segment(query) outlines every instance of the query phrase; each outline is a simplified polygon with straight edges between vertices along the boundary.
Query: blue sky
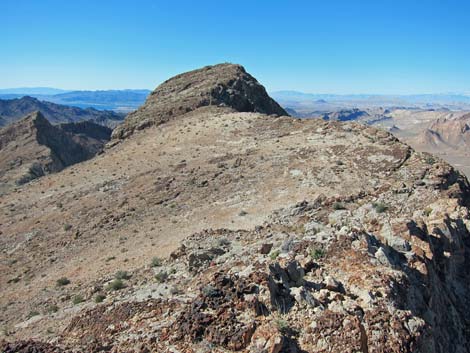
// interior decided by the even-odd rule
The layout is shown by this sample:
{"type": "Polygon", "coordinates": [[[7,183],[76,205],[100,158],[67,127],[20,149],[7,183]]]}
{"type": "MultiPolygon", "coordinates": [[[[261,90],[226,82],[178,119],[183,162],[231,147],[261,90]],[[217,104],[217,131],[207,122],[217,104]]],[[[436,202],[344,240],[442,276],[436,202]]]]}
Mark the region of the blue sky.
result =
{"type": "Polygon", "coordinates": [[[239,62],[270,90],[292,89],[315,93],[380,93],[391,94],[458,92],[470,92],[470,0],[440,0],[309,1],[245,0],[219,1],[81,0],[0,0],[0,88],[30,86],[46,86],[70,89],[154,88],[164,80],[178,73],[202,66],[222,62],[239,62]]]}

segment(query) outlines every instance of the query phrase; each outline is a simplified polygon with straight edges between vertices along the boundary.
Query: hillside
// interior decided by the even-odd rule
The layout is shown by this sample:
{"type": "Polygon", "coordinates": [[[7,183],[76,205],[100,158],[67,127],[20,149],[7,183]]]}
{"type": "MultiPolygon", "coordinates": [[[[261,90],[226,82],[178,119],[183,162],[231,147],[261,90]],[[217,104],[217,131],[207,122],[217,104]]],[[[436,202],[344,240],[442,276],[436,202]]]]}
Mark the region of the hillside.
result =
{"type": "Polygon", "coordinates": [[[53,103],[26,96],[22,98],[7,100],[0,99],[0,115],[5,120],[1,126],[5,126],[35,111],[39,111],[44,115],[47,120],[53,124],[75,122],[89,120],[104,126],[114,127],[123,120],[123,115],[109,111],[101,111],[91,108],[83,109],[76,107],[67,106],[53,103]]]}
{"type": "Polygon", "coordinates": [[[58,172],[66,167],[90,158],[100,151],[111,136],[111,129],[89,122],[70,123],[57,126],[52,126],[40,112],[34,112],[20,120],[0,130],[0,179],[1,183],[0,194],[15,185],[20,185],[50,173],[58,172]]]}
{"type": "Polygon", "coordinates": [[[131,115],[115,135],[119,142],[94,158],[22,186],[1,198],[0,211],[2,261],[0,265],[0,324],[4,329],[0,349],[5,352],[324,352],[469,352],[470,342],[467,309],[470,304],[470,284],[469,183],[447,163],[415,151],[385,131],[351,122],[326,121],[319,119],[302,120],[274,114],[283,112],[241,66],[217,65],[177,76],[160,85],[137,112],[131,115]],[[208,104],[207,97],[214,98],[215,104],[208,104]]]}

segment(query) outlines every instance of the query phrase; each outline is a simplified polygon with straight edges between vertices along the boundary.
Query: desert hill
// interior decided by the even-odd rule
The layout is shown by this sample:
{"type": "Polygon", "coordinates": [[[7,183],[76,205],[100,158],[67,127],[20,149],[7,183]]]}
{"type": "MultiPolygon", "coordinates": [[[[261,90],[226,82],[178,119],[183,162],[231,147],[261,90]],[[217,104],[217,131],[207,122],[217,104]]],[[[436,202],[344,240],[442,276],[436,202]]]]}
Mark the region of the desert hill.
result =
{"type": "Polygon", "coordinates": [[[0,206],[1,239],[0,318],[4,340],[0,347],[5,352],[343,352],[468,352],[470,323],[466,314],[470,301],[469,185],[466,179],[442,160],[415,151],[387,132],[353,122],[324,121],[320,119],[302,120],[284,116],[258,83],[239,66],[223,64],[183,74],[163,83],[139,110],[127,118],[114,137],[122,139],[100,155],[2,195],[0,206]]]}
{"type": "Polygon", "coordinates": [[[91,108],[82,109],[82,108],[68,106],[39,100],[32,97],[25,96],[25,97],[13,99],[0,99],[0,116],[4,118],[0,121],[0,127],[5,126],[22,118],[26,115],[39,110],[49,122],[53,124],[74,122],[90,120],[98,124],[111,127],[114,127],[122,121],[125,116],[111,111],[101,111],[91,108]]]}
{"type": "Polygon", "coordinates": [[[203,107],[209,107],[215,109],[221,108],[227,111],[250,112],[257,112],[265,114],[288,115],[274,100],[269,97],[264,87],[258,83],[256,79],[249,75],[242,66],[231,64],[219,64],[192,71],[173,77],[162,84],[150,94],[143,106],[126,118],[124,123],[113,131],[113,137],[119,139],[127,137],[136,130],[140,130],[149,126],[162,124],[170,119],[180,116],[203,107]]]}
{"type": "Polygon", "coordinates": [[[39,112],[34,112],[20,120],[0,130],[0,179],[2,183],[1,192],[14,185],[20,185],[47,174],[57,172],[69,166],[91,158],[102,149],[104,145],[110,139],[111,129],[89,122],[84,122],[63,124],[56,126],[51,125],[47,119],[39,112]]]}

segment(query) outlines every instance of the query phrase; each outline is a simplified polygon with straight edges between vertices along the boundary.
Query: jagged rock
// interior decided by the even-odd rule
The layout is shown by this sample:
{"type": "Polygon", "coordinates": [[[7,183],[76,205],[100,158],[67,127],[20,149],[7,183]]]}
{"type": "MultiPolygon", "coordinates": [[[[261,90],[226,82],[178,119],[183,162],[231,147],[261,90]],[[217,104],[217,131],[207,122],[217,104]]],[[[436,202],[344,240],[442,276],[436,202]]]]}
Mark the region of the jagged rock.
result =
{"type": "Polygon", "coordinates": [[[270,253],[273,246],[273,244],[271,243],[263,243],[260,248],[259,252],[261,253],[259,254],[268,254],[270,253]]]}
{"type": "Polygon", "coordinates": [[[206,251],[191,253],[188,257],[188,266],[191,271],[198,271],[203,266],[207,265],[212,260],[218,256],[225,254],[225,250],[221,248],[211,248],[206,251]]]}

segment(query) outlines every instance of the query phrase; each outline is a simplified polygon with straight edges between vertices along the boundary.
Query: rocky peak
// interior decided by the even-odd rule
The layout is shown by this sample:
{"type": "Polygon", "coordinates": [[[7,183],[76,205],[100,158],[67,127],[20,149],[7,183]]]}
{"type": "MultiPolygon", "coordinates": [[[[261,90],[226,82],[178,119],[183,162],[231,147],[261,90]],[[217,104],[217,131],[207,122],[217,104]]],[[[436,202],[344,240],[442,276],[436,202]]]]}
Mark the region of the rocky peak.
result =
{"type": "Polygon", "coordinates": [[[265,114],[288,115],[286,111],[268,95],[264,87],[240,65],[226,63],[206,67],[178,75],[166,81],[156,88],[149,96],[145,104],[135,112],[129,115],[123,124],[113,131],[113,138],[124,138],[130,135],[135,131],[154,125],[162,124],[173,118],[183,115],[199,108],[208,106],[238,112],[257,112],[265,114]]]}

